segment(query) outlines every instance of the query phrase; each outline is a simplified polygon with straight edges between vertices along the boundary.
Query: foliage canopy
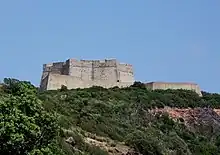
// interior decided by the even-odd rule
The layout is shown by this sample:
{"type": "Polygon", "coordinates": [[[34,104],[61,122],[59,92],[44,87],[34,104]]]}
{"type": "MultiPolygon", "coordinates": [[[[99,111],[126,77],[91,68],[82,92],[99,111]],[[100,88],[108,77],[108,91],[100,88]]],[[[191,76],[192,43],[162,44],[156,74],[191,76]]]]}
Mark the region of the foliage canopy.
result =
{"type": "Polygon", "coordinates": [[[37,153],[37,154],[50,151],[49,146],[52,142],[54,138],[57,134],[58,129],[58,125],[57,120],[55,115],[44,110],[42,103],[37,97],[37,92],[35,87],[28,82],[23,81],[19,81],[15,79],[4,79],[4,90],[8,94],[0,99],[0,142],[1,154],[9,154],[14,155],[19,154],[23,155],[28,154],[37,153]]]}

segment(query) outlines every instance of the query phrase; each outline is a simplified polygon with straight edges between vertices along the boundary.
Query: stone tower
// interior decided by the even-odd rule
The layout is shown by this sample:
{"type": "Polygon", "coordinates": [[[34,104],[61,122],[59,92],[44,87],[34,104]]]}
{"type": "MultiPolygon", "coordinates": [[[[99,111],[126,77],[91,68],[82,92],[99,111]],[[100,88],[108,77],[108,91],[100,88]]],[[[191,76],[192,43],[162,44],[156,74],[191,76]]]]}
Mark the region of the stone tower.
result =
{"type": "Polygon", "coordinates": [[[103,60],[83,60],[69,59],[64,62],[56,62],[48,64],[43,64],[43,71],[40,86],[41,90],[53,90],[60,89],[62,85],[66,85],[68,89],[82,88],[86,88],[94,86],[101,86],[105,88],[116,87],[114,86],[123,87],[131,86],[134,82],[134,76],[133,69],[132,65],[120,63],[115,59],[103,60]]]}

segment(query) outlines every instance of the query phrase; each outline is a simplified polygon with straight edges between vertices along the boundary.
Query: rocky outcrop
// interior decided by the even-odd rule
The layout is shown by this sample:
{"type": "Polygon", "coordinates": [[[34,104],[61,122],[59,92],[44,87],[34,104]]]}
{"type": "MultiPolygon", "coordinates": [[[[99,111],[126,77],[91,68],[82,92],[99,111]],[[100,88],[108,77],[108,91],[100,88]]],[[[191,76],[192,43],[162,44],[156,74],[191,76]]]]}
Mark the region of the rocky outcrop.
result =
{"type": "Polygon", "coordinates": [[[141,154],[135,151],[131,148],[127,146],[123,143],[119,142],[116,142],[108,138],[106,138],[98,136],[88,136],[90,137],[85,137],[84,141],[90,145],[97,146],[104,150],[108,152],[109,155],[141,155],[141,154]]]}
{"type": "MultiPolygon", "coordinates": [[[[115,141],[107,137],[104,137],[98,136],[89,132],[87,132],[83,130],[84,134],[82,135],[80,134],[81,137],[83,141],[84,142],[91,146],[95,146],[98,147],[103,150],[107,152],[108,152],[109,155],[143,155],[137,152],[132,148],[126,145],[122,142],[115,141]]],[[[65,139],[65,142],[70,145],[71,149],[73,152],[77,152],[82,154],[83,152],[79,149],[77,144],[77,140],[74,140],[74,137],[67,137],[69,138],[65,139]]],[[[83,131],[80,129],[74,129],[72,130],[79,131],[83,131]]],[[[72,131],[66,130],[66,132],[73,133],[72,131]]]]}
{"type": "Polygon", "coordinates": [[[220,116],[220,109],[213,109],[216,113],[220,116]]]}
{"type": "Polygon", "coordinates": [[[202,108],[184,108],[186,109],[173,108],[165,107],[167,108],[156,109],[150,110],[151,113],[155,115],[156,114],[167,113],[171,118],[175,120],[179,120],[184,121],[185,125],[192,131],[194,132],[198,132],[202,134],[208,135],[210,138],[218,136],[220,133],[220,109],[202,108]]]}

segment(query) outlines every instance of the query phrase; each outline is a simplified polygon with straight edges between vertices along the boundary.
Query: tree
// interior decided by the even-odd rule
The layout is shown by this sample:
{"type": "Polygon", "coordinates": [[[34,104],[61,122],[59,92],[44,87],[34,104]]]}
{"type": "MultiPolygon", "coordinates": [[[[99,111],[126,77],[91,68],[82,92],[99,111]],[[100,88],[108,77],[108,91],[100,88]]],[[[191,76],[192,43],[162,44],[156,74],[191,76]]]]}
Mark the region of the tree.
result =
{"type": "Polygon", "coordinates": [[[63,85],[61,85],[61,87],[60,91],[67,91],[68,90],[67,86],[63,85]]]}
{"type": "Polygon", "coordinates": [[[9,94],[18,96],[28,92],[30,95],[30,93],[35,94],[37,93],[37,88],[30,83],[31,82],[25,81],[20,81],[16,79],[10,78],[5,78],[4,81],[3,86],[3,90],[7,93],[9,94]]]}
{"type": "Polygon", "coordinates": [[[131,84],[131,87],[135,87],[139,88],[146,89],[146,87],[144,83],[137,81],[136,80],[133,84],[132,86],[131,84]]]}
{"type": "Polygon", "coordinates": [[[4,88],[9,94],[5,97],[0,98],[0,148],[2,154],[15,155],[20,155],[30,154],[36,152],[33,154],[39,154],[39,152],[47,150],[48,153],[49,146],[53,141],[57,134],[58,128],[57,120],[55,114],[49,113],[45,111],[40,100],[37,98],[36,93],[35,87],[28,82],[23,81],[19,81],[15,79],[5,79],[4,88]]]}

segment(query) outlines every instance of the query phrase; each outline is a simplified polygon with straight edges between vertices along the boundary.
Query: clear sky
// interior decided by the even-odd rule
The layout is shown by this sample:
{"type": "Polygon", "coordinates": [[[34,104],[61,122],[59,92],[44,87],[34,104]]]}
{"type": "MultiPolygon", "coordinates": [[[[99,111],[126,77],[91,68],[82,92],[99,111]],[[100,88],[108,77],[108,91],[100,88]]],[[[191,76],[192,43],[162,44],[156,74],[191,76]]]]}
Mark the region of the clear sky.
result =
{"type": "Polygon", "coordinates": [[[203,90],[211,92],[220,92],[220,0],[116,0],[2,0],[0,3],[0,77],[1,81],[5,77],[11,77],[31,81],[34,85],[39,85],[43,64],[55,61],[63,61],[69,58],[86,59],[95,59],[116,58],[120,61],[134,65],[136,79],[144,82],[153,81],[195,82],[199,84],[203,90]]]}

